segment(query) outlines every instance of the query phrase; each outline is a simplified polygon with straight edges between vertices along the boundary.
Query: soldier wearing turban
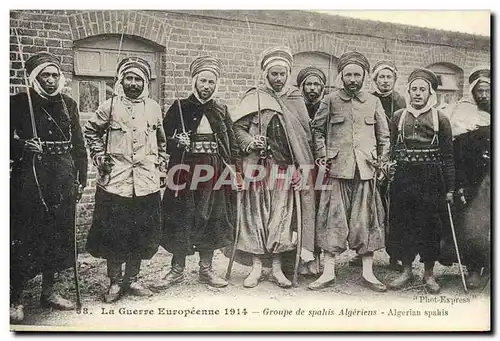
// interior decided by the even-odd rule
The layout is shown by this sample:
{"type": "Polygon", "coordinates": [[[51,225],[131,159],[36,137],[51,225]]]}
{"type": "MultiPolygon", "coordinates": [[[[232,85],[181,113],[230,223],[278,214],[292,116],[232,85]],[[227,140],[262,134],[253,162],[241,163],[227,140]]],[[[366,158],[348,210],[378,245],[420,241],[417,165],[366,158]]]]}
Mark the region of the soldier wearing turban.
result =
{"type": "Polygon", "coordinates": [[[61,92],[65,84],[59,58],[47,52],[41,52],[30,57],[26,62],[26,72],[28,76],[27,92],[18,93],[10,98],[10,126],[11,148],[10,157],[13,164],[11,176],[11,254],[10,259],[11,319],[13,323],[21,321],[24,317],[24,313],[21,298],[24,286],[28,280],[42,272],[42,287],[40,302],[42,306],[56,309],[69,310],[74,308],[73,303],[60,295],[54,288],[54,273],[62,271],[74,265],[74,247],[73,243],[75,206],[87,182],[87,154],[79,120],[78,106],[74,100],[61,92]]]}
{"type": "Polygon", "coordinates": [[[247,91],[233,115],[235,133],[242,157],[247,188],[242,194],[242,213],[239,238],[237,242],[237,262],[252,266],[252,270],[243,283],[244,287],[250,288],[257,286],[261,279],[263,264],[271,263],[272,269],[270,279],[280,287],[286,288],[293,285],[282,270],[283,254],[297,251],[297,230],[302,228],[302,259],[307,262],[313,261],[314,241],[314,194],[310,176],[304,171],[304,167],[313,165],[311,146],[310,120],[300,91],[291,85],[291,72],[293,57],[288,47],[279,46],[269,48],[262,53],[260,64],[264,79],[265,87],[253,88],[247,91]],[[257,167],[262,170],[263,179],[250,182],[251,170],[257,167]],[[278,176],[289,180],[273,187],[270,183],[278,176]],[[296,219],[297,209],[301,209],[302,217],[301,222],[296,219]],[[301,190],[301,183],[310,186],[301,190]],[[293,191],[299,191],[300,196],[295,195],[293,191]]]}
{"type": "Polygon", "coordinates": [[[221,62],[212,56],[202,56],[194,60],[190,66],[193,92],[188,98],[175,101],[168,110],[163,123],[168,138],[167,147],[170,158],[170,171],[185,165],[185,169],[170,172],[172,175],[163,198],[163,228],[161,244],[167,251],[173,254],[170,271],[155,286],[157,290],[162,290],[184,281],[186,256],[199,252],[199,282],[210,286],[219,288],[227,286],[228,282],[218,275],[212,265],[215,250],[226,247],[233,242],[236,219],[235,191],[232,189],[237,175],[231,167],[236,163],[237,148],[231,118],[227,107],[214,97],[221,75],[221,62]],[[233,183],[222,185],[222,180],[229,178],[233,183]],[[201,180],[204,171],[211,173],[201,180]]]}
{"type": "Polygon", "coordinates": [[[373,252],[384,247],[384,212],[377,184],[381,177],[380,170],[389,157],[389,131],[384,111],[379,99],[363,90],[370,67],[367,57],[358,52],[348,52],[339,57],[337,86],[338,90],[325,97],[322,101],[312,125],[316,163],[327,172],[325,182],[329,188],[321,192],[317,214],[316,241],[325,253],[325,263],[323,275],[308,286],[310,290],[319,290],[335,284],[335,256],[345,251],[347,244],[362,257],[363,269],[362,277],[364,285],[375,291],[386,291],[385,285],[378,280],[373,272],[373,252]]]}
{"type": "Polygon", "coordinates": [[[153,293],[139,281],[141,261],[151,259],[157,251],[159,243],[161,226],[160,193],[160,178],[166,170],[167,159],[165,139],[165,135],[162,124],[162,113],[159,104],[149,97],[149,85],[151,77],[151,68],[148,62],[139,57],[129,57],[121,61],[117,67],[117,78],[114,96],[103,103],[85,125],[84,131],[94,165],[98,168],[99,176],[97,183],[93,221],[87,240],[87,250],[92,256],[107,259],[107,272],[110,282],[108,292],[103,296],[106,303],[116,302],[124,294],[139,296],[149,296],[153,293]],[[121,270],[125,262],[125,271],[121,270]]]}
{"type": "Polygon", "coordinates": [[[401,289],[412,279],[412,263],[418,253],[425,267],[423,279],[427,292],[436,294],[441,290],[433,272],[434,265],[440,254],[440,241],[444,224],[442,218],[446,216],[446,201],[452,204],[455,185],[455,175],[451,126],[447,117],[436,108],[436,91],[438,87],[438,78],[430,69],[416,69],[408,77],[408,92],[410,100],[408,107],[396,112],[391,123],[392,158],[397,164],[391,188],[390,229],[387,242],[393,256],[402,261],[403,265],[402,273],[388,285],[392,289],[401,289]]]}
{"type": "Polygon", "coordinates": [[[312,66],[310,66],[303,69],[298,73],[297,78],[297,85],[301,91],[303,95],[309,115],[312,120],[319,107],[320,102],[323,97],[326,83],[326,77],[322,70],[312,66]]]}
{"type": "MultiPolygon", "coordinates": [[[[454,140],[453,144],[456,173],[456,186],[458,195],[461,199],[457,204],[454,220],[462,263],[468,267],[467,287],[471,289],[478,288],[481,284],[481,270],[485,268],[484,274],[489,270],[491,249],[491,216],[490,201],[491,143],[491,76],[489,66],[478,66],[472,70],[468,78],[469,84],[469,95],[459,101],[445,112],[450,119],[454,140]]],[[[446,234],[444,238],[443,253],[443,258],[440,262],[447,265],[451,265],[454,259],[453,243],[452,236],[446,234]]]]}

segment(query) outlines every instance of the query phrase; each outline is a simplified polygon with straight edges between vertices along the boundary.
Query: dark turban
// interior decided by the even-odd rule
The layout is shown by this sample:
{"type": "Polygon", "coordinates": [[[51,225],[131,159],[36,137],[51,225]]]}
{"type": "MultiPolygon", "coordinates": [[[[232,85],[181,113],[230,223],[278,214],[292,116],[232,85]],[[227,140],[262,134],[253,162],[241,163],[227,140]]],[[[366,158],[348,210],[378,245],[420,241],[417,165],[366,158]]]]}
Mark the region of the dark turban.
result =
{"type": "Polygon", "coordinates": [[[151,78],[151,67],[149,63],[145,60],[139,57],[129,57],[122,60],[118,65],[117,69],[118,75],[124,74],[131,69],[136,69],[140,70],[143,74],[138,76],[146,77],[145,81],[149,81],[151,78]]]}
{"type": "Polygon", "coordinates": [[[309,77],[311,76],[315,76],[319,78],[322,82],[324,86],[326,83],[326,77],[322,70],[318,68],[311,66],[301,69],[297,76],[297,86],[300,87],[305,80],[309,77]]]}
{"type": "Polygon", "coordinates": [[[408,80],[408,84],[412,83],[414,80],[419,79],[423,79],[429,82],[430,83],[433,90],[436,91],[438,87],[439,81],[438,83],[438,78],[435,73],[430,70],[426,69],[415,69],[409,76],[408,80]]]}
{"type": "Polygon", "coordinates": [[[29,75],[37,66],[47,63],[53,64],[57,66],[60,70],[60,60],[54,55],[48,52],[41,52],[32,56],[26,61],[25,65],[27,74],[29,75]]]}
{"type": "Polygon", "coordinates": [[[271,67],[275,65],[273,64],[279,65],[286,64],[289,70],[291,70],[293,63],[293,56],[289,48],[284,46],[279,46],[277,47],[272,47],[267,49],[262,53],[261,58],[261,70],[264,71],[271,67]]]}
{"type": "Polygon", "coordinates": [[[345,66],[351,64],[355,64],[361,66],[368,73],[370,69],[370,65],[368,59],[362,54],[356,51],[352,51],[354,52],[347,52],[342,55],[339,59],[337,69],[340,74],[345,67],[345,66]]]}
{"type": "Polygon", "coordinates": [[[480,78],[486,78],[491,79],[491,76],[489,67],[477,67],[479,68],[475,68],[471,73],[468,80],[470,85],[471,84],[473,83],[480,78]]]}
{"type": "Polygon", "coordinates": [[[192,77],[193,77],[200,73],[204,71],[209,71],[213,73],[219,80],[221,72],[221,64],[219,60],[213,57],[209,56],[202,56],[197,58],[191,63],[190,68],[190,72],[192,77]]]}

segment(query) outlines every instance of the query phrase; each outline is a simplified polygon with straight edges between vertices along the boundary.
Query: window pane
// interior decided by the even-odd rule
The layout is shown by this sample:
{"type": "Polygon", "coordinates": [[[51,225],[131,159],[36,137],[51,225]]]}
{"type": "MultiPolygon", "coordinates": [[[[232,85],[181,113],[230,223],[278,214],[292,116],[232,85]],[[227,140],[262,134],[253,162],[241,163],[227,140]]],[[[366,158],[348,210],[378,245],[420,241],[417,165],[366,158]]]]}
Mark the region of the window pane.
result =
{"type": "Polygon", "coordinates": [[[98,82],[90,81],[79,81],[79,110],[82,112],[92,112],[98,109],[99,103],[99,86],[98,82]]]}
{"type": "Polygon", "coordinates": [[[105,86],[106,90],[105,95],[105,100],[111,98],[114,92],[114,85],[113,80],[109,80],[105,81],[105,86]]]}

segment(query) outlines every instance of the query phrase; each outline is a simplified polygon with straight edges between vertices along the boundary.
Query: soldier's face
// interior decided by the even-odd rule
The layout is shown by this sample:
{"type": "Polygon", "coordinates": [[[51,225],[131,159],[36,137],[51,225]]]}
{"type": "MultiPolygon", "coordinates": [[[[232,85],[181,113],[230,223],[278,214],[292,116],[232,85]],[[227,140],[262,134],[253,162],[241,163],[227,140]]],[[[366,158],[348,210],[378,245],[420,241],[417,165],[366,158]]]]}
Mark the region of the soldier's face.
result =
{"type": "Polygon", "coordinates": [[[306,98],[307,101],[312,102],[316,101],[319,97],[323,89],[323,84],[319,78],[319,77],[315,76],[311,76],[306,79],[306,80],[304,84],[304,94],[306,98]]]}
{"type": "Polygon", "coordinates": [[[123,88],[125,95],[129,98],[134,99],[138,98],[141,93],[143,92],[144,86],[144,81],[141,77],[134,73],[130,72],[129,72],[125,74],[122,82],[123,88]]]}
{"type": "Polygon", "coordinates": [[[287,80],[288,76],[287,68],[283,66],[274,66],[269,69],[267,77],[270,84],[274,91],[279,92],[282,90],[287,80]]]}
{"type": "Polygon", "coordinates": [[[479,108],[480,109],[489,112],[490,110],[490,84],[485,82],[479,82],[474,88],[472,92],[475,101],[479,108]]]}
{"type": "Polygon", "coordinates": [[[424,107],[427,103],[429,99],[430,95],[430,90],[429,83],[422,79],[415,79],[410,85],[409,90],[409,94],[411,101],[411,105],[416,109],[420,109],[424,107]]]}
{"type": "Polygon", "coordinates": [[[57,89],[59,84],[60,74],[58,68],[52,65],[49,65],[40,72],[36,78],[40,84],[43,89],[49,94],[53,93],[57,89]]]}
{"type": "Polygon", "coordinates": [[[342,79],[344,87],[347,91],[351,93],[355,93],[359,91],[362,87],[364,76],[364,71],[362,67],[358,65],[354,64],[349,64],[342,70],[342,79]]]}
{"type": "Polygon", "coordinates": [[[196,90],[198,94],[201,99],[206,100],[211,97],[215,90],[217,79],[213,73],[209,71],[201,71],[198,75],[195,85],[196,90]]]}
{"type": "Polygon", "coordinates": [[[380,71],[379,72],[376,78],[376,84],[379,91],[383,93],[392,91],[394,87],[395,83],[395,79],[394,75],[392,71],[388,69],[384,69],[380,71]]]}

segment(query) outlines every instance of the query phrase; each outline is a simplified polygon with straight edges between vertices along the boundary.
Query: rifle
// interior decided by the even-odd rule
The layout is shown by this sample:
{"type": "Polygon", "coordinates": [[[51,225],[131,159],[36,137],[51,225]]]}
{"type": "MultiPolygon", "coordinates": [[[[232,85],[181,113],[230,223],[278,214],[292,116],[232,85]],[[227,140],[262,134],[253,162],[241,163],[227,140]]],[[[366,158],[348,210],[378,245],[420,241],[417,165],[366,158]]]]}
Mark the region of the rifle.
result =
{"type": "MultiPolygon", "coordinates": [[[[26,71],[21,42],[18,32],[16,28],[13,28],[17,40],[20,59],[23,71],[24,80],[28,101],[33,138],[34,141],[41,145],[41,142],[38,136],[34,114],[34,112],[30,90],[28,79],[26,71]]],[[[38,192],[39,197],[46,212],[50,211],[49,210],[42,193],[37,174],[36,169],[36,159],[41,160],[41,155],[33,153],[32,162],[32,166],[33,174],[36,185],[38,192]]]]}
{"type": "MultiPolygon", "coordinates": [[[[109,183],[110,179],[110,175],[112,166],[113,166],[111,157],[108,154],[108,150],[111,130],[112,114],[115,95],[117,94],[113,93],[111,100],[106,132],[106,139],[104,153],[104,163],[100,164],[98,168],[101,182],[105,184],[109,183]]],[[[125,29],[125,25],[123,25],[119,46],[117,58],[117,66],[120,60],[125,29]]],[[[113,81],[113,87],[116,82],[118,77],[118,70],[116,70],[113,81]]]]}
{"type": "Polygon", "coordinates": [[[81,301],[78,272],[78,247],[77,230],[77,226],[76,222],[77,218],[77,204],[79,200],[79,188],[80,184],[78,178],[79,180],[79,171],[77,171],[75,185],[76,189],[75,194],[75,205],[74,220],[73,224],[74,228],[74,262],[73,270],[75,286],[76,296],[76,312],[80,312],[82,306],[81,301]]]}

